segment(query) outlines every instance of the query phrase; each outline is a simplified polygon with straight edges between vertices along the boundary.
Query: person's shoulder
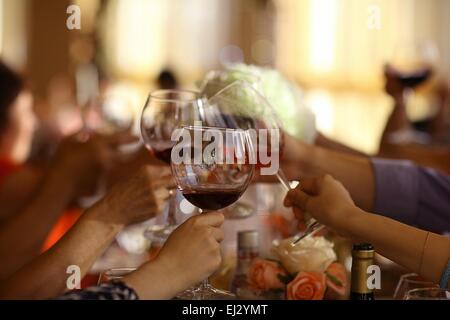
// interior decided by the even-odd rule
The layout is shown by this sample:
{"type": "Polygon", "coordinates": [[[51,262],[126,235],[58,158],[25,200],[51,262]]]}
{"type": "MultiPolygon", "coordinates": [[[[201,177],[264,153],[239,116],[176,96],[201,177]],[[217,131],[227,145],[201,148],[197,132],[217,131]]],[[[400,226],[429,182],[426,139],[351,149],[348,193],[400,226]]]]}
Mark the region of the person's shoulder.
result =
{"type": "Polygon", "coordinates": [[[21,166],[7,175],[0,183],[0,204],[1,202],[0,218],[4,218],[10,214],[16,211],[34,195],[39,185],[43,175],[41,170],[26,166],[21,166]]]}

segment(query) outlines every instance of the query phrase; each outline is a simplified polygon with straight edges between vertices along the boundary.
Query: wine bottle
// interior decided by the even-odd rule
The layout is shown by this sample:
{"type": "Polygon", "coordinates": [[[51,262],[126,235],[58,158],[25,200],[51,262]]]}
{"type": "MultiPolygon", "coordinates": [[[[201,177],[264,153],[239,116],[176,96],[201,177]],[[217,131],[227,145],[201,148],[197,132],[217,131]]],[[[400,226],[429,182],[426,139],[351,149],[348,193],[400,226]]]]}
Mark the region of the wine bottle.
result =
{"type": "Polygon", "coordinates": [[[249,286],[247,276],[248,270],[252,262],[255,258],[259,257],[259,239],[258,232],[254,230],[249,230],[247,231],[242,231],[238,232],[238,242],[237,265],[234,277],[231,284],[231,291],[236,294],[238,298],[243,299],[249,299],[253,298],[253,292],[249,286]]]}
{"type": "Polygon", "coordinates": [[[352,255],[351,283],[350,300],[374,300],[374,294],[373,289],[369,288],[367,282],[368,275],[367,271],[369,266],[373,265],[374,253],[374,247],[370,244],[365,243],[361,244],[356,244],[353,246],[352,255]]]}

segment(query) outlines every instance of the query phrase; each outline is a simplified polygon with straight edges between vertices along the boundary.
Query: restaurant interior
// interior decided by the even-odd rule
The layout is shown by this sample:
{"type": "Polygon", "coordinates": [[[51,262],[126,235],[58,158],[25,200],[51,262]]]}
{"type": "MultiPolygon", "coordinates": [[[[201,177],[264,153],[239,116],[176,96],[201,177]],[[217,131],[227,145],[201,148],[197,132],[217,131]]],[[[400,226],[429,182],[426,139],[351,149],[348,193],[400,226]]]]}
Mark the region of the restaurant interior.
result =
{"type": "MultiPolygon", "coordinates": [[[[21,153],[21,139],[17,141],[14,167],[51,168],[60,154],[58,146],[70,137],[83,132],[86,141],[94,132],[109,135],[126,128],[137,140],[120,148],[121,155],[139,154],[139,159],[118,166],[96,182],[95,192],[76,197],[67,203],[63,211],[48,221],[35,258],[48,253],[73,230],[83,216],[110,194],[111,187],[145,161],[161,166],[146,138],[145,109],[153,107],[150,93],[160,89],[200,91],[229,71],[232,75],[251,72],[257,74],[264,94],[287,133],[309,145],[314,145],[357,156],[410,160],[421,166],[436,169],[446,180],[442,184],[447,193],[437,206],[448,214],[439,220],[449,223],[450,117],[450,1],[442,0],[70,0],[0,0],[0,60],[22,78],[33,99],[34,127],[31,146],[21,153]],[[394,83],[402,86],[401,93],[397,93],[394,83]]],[[[238,275],[245,263],[241,261],[245,245],[253,245],[254,255],[269,259],[262,262],[260,268],[280,268],[288,271],[279,271],[291,280],[309,272],[327,276],[328,289],[315,298],[347,300],[353,288],[354,242],[332,228],[320,230],[291,252],[282,246],[299,232],[291,208],[285,207],[286,185],[279,176],[269,181],[263,179],[247,184],[240,200],[220,211],[225,215],[220,265],[209,277],[210,284],[216,288],[215,294],[232,291],[235,297],[249,299],[304,299],[290,292],[295,285],[287,284],[287,293],[277,284],[274,289],[260,284],[252,289],[242,288],[238,275]]],[[[106,245],[86,271],[82,270],[81,285],[70,288],[82,289],[121,278],[157,257],[167,238],[165,226],[168,220],[178,226],[204,210],[194,207],[202,200],[189,201],[175,190],[175,205],[169,199],[155,217],[127,225],[106,245]]],[[[436,281],[429,281],[406,263],[380,253],[376,248],[372,263],[381,269],[381,278],[374,282],[375,299],[405,299],[411,289],[436,287],[436,281]]],[[[0,209],[0,227],[8,218],[7,212],[19,211],[33,200],[18,196],[19,200],[0,209]]],[[[5,201],[10,190],[0,161],[0,201],[5,201]]],[[[17,259],[18,264],[8,271],[0,272],[0,277],[8,277],[32,259],[17,259]]],[[[299,172],[296,179],[290,179],[287,188],[302,184],[303,174],[299,172]]],[[[450,231],[443,226],[429,231],[448,235],[450,231]]],[[[51,195],[52,200],[64,196],[62,187],[51,195]]],[[[5,252],[14,257],[22,255],[11,247],[5,252]]],[[[67,270],[58,271],[65,280],[71,273],[67,270]]],[[[290,146],[285,142],[285,159],[289,158],[290,146]]],[[[74,155],[77,149],[74,145],[67,153],[74,155]]],[[[36,182],[37,189],[44,188],[44,182],[36,182]]],[[[31,189],[25,181],[20,190],[31,189]]],[[[354,201],[359,206],[360,202],[350,190],[354,201]]],[[[331,156],[324,161],[338,163],[331,156]]],[[[414,225],[425,230],[426,223],[414,225]]],[[[252,92],[254,86],[241,85],[252,92]]],[[[24,228],[23,238],[31,236],[24,228]]],[[[176,179],[180,191],[181,180],[176,179]]],[[[381,236],[385,230],[376,230],[381,236]]]]}

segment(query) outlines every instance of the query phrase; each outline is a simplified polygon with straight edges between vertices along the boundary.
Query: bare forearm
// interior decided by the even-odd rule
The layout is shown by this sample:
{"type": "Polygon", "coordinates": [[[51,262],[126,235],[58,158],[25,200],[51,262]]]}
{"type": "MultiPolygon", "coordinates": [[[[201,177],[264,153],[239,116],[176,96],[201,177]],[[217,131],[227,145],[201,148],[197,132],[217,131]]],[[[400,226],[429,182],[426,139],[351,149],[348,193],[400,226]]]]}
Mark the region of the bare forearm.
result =
{"type": "Polygon", "coordinates": [[[331,139],[330,139],[319,133],[314,143],[318,146],[329,149],[349,154],[354,155],[361,156],[365,156],[367,155],[358,150],[352,148],[348,146],[331,139]]]}
{"type": "Polygon", "coordinates": [[[53,247],[50,250],[27,265],[15,274],[2,285],[0,289],[0,297],[8,299],[44,299],[52,297],[62,293],[66,288],[66,282],[69,275],[66,273],[68,266],[75,265],[81,269],[81,278],[87,273],[95,261],[102,253],[112,241],[117,233],[121,230],[122,226],[105,223],[103,218],[99,218],[103,213],[97,211],[103,210],[99,204],[85,214],[69,232],[53,247]]]}
{"type": "Polygon", "coordinates": [[[296,176],[289,177],[297,179],[301,182],[302,174],[316,176],[326,174],[330,174],[342,183],[350,193],[353,199],[357,205],[365,210],[370,211],[373,209],[375,195],[375,180],[372,166],[368,157],[352,155],[338,152],[314,146],[302,146],[302,152],[301,159],[297,164],[296,176]]]}
{"type": "Polygon", "coordinates": [[[345,227],[350,234],[350,237],[359,241],[366,241],[372,243],[375,247],[377,252],[390,259],[432,281],[438,283],[443,271],[447,264],[450,258],[450,238],[448,238],[424,231],[401,223],[391,219],[363,211],[358,208],[354,208],[355,213],[351,219],[345,222],[345,227]]]}
{"type": "Polygon", "coordinates": [[[419,166],[430,167],[442,171],[450,175],[450,165],[449,161],[450,153],[450,149],[443,147],[431,147],[411,144],[403,145],[385,143],[380,150],[379,156],[388,158],[401,159],[407,159],[416,162],[419,166]]]}
{"type": "Polygon", "coordinates": [[[71,186],[55,173],[51,173],[43,183],[41,189],[31,203],[20,212],[12,216],[3,223],[0,228],[0,260],[3,261],[0,273],[1,280],[14,272],[37,255],[38,255],[44,240],[53,225],[70,200],[72,191],[71,186]]]}

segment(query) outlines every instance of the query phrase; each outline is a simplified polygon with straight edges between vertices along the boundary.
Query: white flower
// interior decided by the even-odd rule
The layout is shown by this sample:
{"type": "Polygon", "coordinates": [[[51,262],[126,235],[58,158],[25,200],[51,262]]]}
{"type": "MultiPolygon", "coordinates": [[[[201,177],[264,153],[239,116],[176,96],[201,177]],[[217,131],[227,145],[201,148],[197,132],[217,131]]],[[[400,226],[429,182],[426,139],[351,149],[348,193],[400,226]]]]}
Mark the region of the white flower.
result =
{"type": "Polygon", "coordinates": [[[333,243],[327,240],[323,237],[306,237],[294,246],[291,245],[293,239],[291,238],[283,240],[273,247],[273,252],[288,272],[293,273],[304,271],[311,272],[309,271],[324,272],[329,265],[337,259],[336,255],[333,249],[333,243]]]}
{"type": "Polygon", "coordinates": [[[273,69],[243,64],[236,64],[228,67],[227,70],[236,70],[253,74],[259,78],[260,82],[258,86],[260,93],[264,95],[273,108],[280,119],[286,132],[308,143],[313,143],[316,136],[315,117],[311,110],[303,104],[303,99],[302,92],[298,85],[287,79],[279,72],[273,69]]]}

